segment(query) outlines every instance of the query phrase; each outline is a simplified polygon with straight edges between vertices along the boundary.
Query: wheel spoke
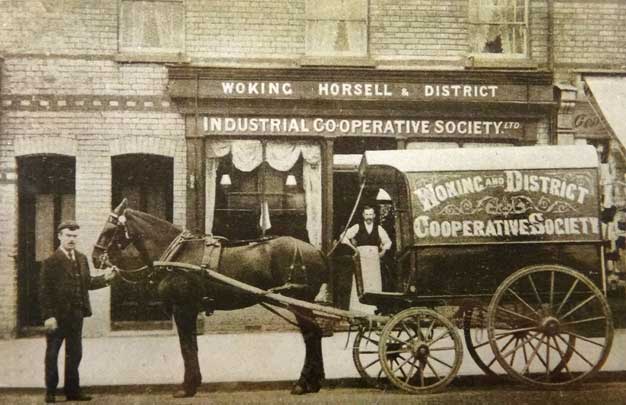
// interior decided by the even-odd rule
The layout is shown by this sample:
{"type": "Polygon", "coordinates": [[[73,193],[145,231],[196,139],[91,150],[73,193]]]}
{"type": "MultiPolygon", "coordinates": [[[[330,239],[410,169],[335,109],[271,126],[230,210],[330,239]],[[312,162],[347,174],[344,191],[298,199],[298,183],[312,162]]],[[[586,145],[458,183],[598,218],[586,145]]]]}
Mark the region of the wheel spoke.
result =
{"type": "Polygon", "coordinates": [[[375,359],[375,360],[369,363],[365,366],[364,365],[363,369],[366,369],[379,362],[380,361],[379,359],[375,359]]]}
{"type": "Polygon", "coordinates": [[[576,333],[567,331],[569,332],[565,332],[565,334],[568,334],[584,341],[598,346],[600,347],[604,347],[606,346],[602,344],[594,341],[589,338],[586,337],[576,333]]]}
{"type": "Polygon", "coordinates": [[[562,320],[566,318],[579,309],[585,305],[592,300],[596,298],[596,295],[592,295],[586,299],[578,305],[564,315],[560,318],[562,320]]]}
{"type": "Polygon", "coordinates": [[[378,350],[371,351],[367,350],[359,350],[358,353],[361,354],[377,354],[378,352],[378,350]]]}
{"type": "Polygon", "coordinates": [[[525,315],[512,311],[500,306],[497,307],[497,308],[502,311],[507,313],[518,317],[524,319],[528,320],[534,323],[536,320],[529,317],[525,315]]]}
{"type": "Polygon", "coordinates": [[[437,338],[435,338],[429,342],[427,342],[427,346],[429,347],[432,346],[432,345],[445,337],[450,335],[450,334],[449,330],[445,329],[437,338]]]}
{"type": "MultiPolygon", "coordinates": [[[[410,339],[411,339],[415,337],[412,331],[406,326],[405,321],[406,320],[402,320],[401,323],[402,329],[406,332],[410,339]]],[[[417,330],[419,331],[419,322],[418,320],[418,325],[417,330]]],[[[417,333],[419,334],[419,332],[417,333]]]]}
{"type": "Polygon", "coordinates": [[[566,359],[566,356],[561,349],[555,336],[551,336],[554,341],[555,346],[561,357],[561,361],[563,364],[563,366],[566,370],[571,379],[573,377],[571,373],[567,364],[568,364],[569,359],[566,359]]]}
{"type": "Polygon", "coordinates": [[[420,383],[423,388],[425,385],[424,374],[423,370],[424,371],[423,363],[421,361],[419,365],[420,377],[420,383]]]}
{"type": "Polygon", "coordinates": [[[526,344],[528,342],[525,342],[526,338],[525,337],[523,338],[518,338],[522,343],[515,346],[510,350],[504,354],[502,354],[502,357],[505,358],[509,356],[513,353],[518,349],[526,344]]]}
{"type": "Polygon", "coordinates": [[[537,329],[537,327],[535,326],[530,326],[532,327],[527,327],[510,330],[506,331],[507,332],[502,332],[494,336],[498,339],[500,337],[509,335],[514,334],[520,332],[527,332],[532,331],[537,329]]]}
{"type": "Polygon", "coordinates": [[[571,345],[564,339],[559,335],[556,336],[564,342],[568,347],[572,349],[574,353],[576,353],[579,357],[593,368],[594,366],[591,362],[580,353],[575,347],[571,345]]]}
{"type": "Polygon", "coordinates": [[[440,351],[453,350],[456,348],[453,346],[451,347],[447,347],[435,348],[431,348],[430,351],[440,351]]]}
{"type": "Polygon", "coordinates": [[[581,320],[563,323],[560,325],[563,326],[578,324],[596,321],[600,320],[604,320],[607,318],[604,316],[599,316],[597,317],[589,318],[581,320]]]}
{"type": "Polygon", "coordinates": [[[554,289],[555,273],[556,272],[552,271],[549,273],[551,274],[550,279],[550,291],[549,296],[550,304],[550,308],[553,308],[554,294],[554,289]]]}
{"type": "Polygon", "coordinates": [[[410,342],[402,340],[400,338],[390,335],[389,334],[389,338],[396,341],[396,342],[408,345],[410,345],[410,342]]]}
{"type": "Polygon", "coordinates": [[[533,350],[529,359],[521,374],[527,374],[529,371],[530,366],[532,363],[537,354],[537,349],[536,349],[529,340],[528,343],[532,348],[533,350]]]}
{"type": "Polygon", "coordinates": [[[399,370],[404,374],[402,375],[406,375],[402,369],[402,366],[409,362],[410,358],[406,359],[403,358],[404,361],[401,363],[395,359],[394,360],[398,365],[398,367],[397,368],[392,370],[394,373],[399,370]]]}
{"type": "Polygon", "coordinates": [[[428,360],[426,360],[426,364],[428,367],[433,373],[437,379],[441,379],[441,378],[435,369],[428,360]]]}
{"type": "Polygon", "coordinates": [[[375,340],[371,338],[368,336],[362,335],[362,339],[367,340],[365,341],[370,342],[378,346],[379,342],[378,340],[375,340]]]}
{"type": "Polygon", "coordinates": [[[537,299],[538,303],[540,306],[544,304],[543,303],[538,292],[538,291],[532,278],[532,275],[529,274],[528,277],[530,283],[537,299]]]}
{"type": "Polygon", "coordinates": [[[409,382],[410,377],[411,378],[413,374],[413,370],[416,369],[414,362],[409,362],[411,366],[407,375],[406,376],[405,381],[408,385],[409,382]]]}
{"type": "Polygon", "coordinates": [[[410,353],[411,351],[411,349],[409,348],[404,348],[406,349],[401,349],[390,351],[386,351],[386,354],[395,354],[410,353]]]}
{"type": "Polygon", "coordinates": [[[568,292],[559,306],[556,312],[557,317],[558,315],[574,290],[579,281],[580,280],[576,279],[575,280],[570,288],[568,292]]]}
{"type": "Polygon", "coordinates": [[[531,311],[537,315],[538,317],[539,315],[536,310],[532,307],[519,295],[511,288],[508,288],[508,291],[518,300],[531,311]]]}
{"type": "Polygon", "coordinates": [[[431,354],[429,357],[434,360],[450,368],[450,369],[454,369],[452,368],[454,367],[445,362],[439,359],[431,354]]]}

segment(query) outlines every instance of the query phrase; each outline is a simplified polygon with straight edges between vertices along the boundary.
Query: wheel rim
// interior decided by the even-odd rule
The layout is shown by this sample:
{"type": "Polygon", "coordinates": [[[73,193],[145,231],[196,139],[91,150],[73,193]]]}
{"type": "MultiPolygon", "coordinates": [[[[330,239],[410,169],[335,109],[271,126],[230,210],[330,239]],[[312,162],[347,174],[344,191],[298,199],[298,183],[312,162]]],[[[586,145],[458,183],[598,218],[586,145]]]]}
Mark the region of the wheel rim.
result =
{"type": "Polygon", "coordinates": [[[498,362],[511,376],[523,382],[542,387],[559,387],[577,382],[594,374],[605,362],[612,343],[613,333],[612,319],[608,305],[602,293],[587,277],[567,267],[543,265],[525,268],[508,277],[497,290],[488,308],[488,331],[490,344],[498,362]]]}
{"type": "Polygon", "coordinates": [[[379,344],[381,332],[380,328],[373,328],[369,329],[360,329],[356,334],[353,345],[353,360],[356,368],[363,381],[368,385],[372,387],[379,388],[383,387],[385,384],[384,372],[380,363],[379,350],[379,344]]]}
{"type": "Polygon", "coordinates": [[[483,307],[475,307],[466,311],[464,315],[463,329],[466,346],[468,352],[478,367],[487,375],[493,377],[499,376],[496,370],[502,372],[502,371],[492,350],[489,342],[487,330],[487,310],[483,307]]]}
{"type": "Polygon", "coordinates": [[[462,346],[461,339],[453,324],[448,320],[434,311],[420,308],[410,308],[399,313],[386,324],[381,336],[379,348],[380,361],[387,378],[397,387],[409,392],[419,393],[439,391],[449,384],[456,375],[461,364],[462,358],[462,346]]]}

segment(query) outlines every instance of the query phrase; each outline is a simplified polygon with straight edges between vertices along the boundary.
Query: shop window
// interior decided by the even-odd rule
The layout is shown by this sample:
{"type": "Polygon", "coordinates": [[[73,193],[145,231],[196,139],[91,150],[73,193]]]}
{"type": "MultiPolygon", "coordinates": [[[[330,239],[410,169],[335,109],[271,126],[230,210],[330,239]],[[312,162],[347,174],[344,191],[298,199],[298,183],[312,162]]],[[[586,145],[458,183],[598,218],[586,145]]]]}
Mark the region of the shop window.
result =
{"type": "Polygon", "coordinates": [[[42,322],[38,300],[39,276],[42,262],[58,248],[59,244],[55,229],[61,221],[75,218],[75,158],[55,155],[43,155],[18,158],[19,227],[18,298],[18,320],[23,333],[27,333],[29,327],[41,326],[42,322]]]}
{"type": "Polygon", "coordinates": [[[119,35],[121,52],[140,53],[157,53],[174,54],[184,51],[184,29],[185,25],[184,16],[184,0],[152,0],[148,1],[134,0],[121,0],[120,7],[119,35]]]}
{"type": "Polygon", "coordinates": [[[527,55],[528,43],[528,0],[470,0],[469,33],[472,54],[501,55],[512,57],[521,57],[527,55]]]}
{"type": "Polygon", "coordinates": [[[234,240],[252,239],[270,235],[289,235],[308,242],[306,226],[306,207],[303,183],[302,157],[287,171],[278,171],[265,162],[250,172],[240,171],[232,163],[232,158],[229,154],[221,159],[217,173],[216,195],[213,233],[234,240]]]}
{"type": "Polygon", "coordinates": [[[306,56],[367,57],[368,41],[368,0],[306,0],[306,56]]]}
{"type": "MultiPolygon", "coordinates": [[[[131,154],[112,157],[112,207],[116,206],[126,197],[130,208],[142,211],[171,222],[173,214],[173,158],[142,154],[131,154]]],[[[159,300],[155,288],[146,285],[142,282],[136,284],[117,282],[111,286],[111,312],[112,328],[116,330],[125,329],[141,329],[171,328],[169,318],[165,313],[159,300]],[[136,323],[143,322],[142,326],[136,323]]]]}

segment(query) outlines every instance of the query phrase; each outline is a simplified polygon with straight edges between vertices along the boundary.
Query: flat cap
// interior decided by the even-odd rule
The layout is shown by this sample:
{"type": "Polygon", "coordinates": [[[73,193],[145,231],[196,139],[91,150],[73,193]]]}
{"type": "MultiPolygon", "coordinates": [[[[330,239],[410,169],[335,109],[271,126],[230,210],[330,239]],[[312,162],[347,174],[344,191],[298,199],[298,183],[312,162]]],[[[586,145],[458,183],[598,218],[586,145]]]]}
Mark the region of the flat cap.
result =
{"type": "Polygon", "coordinates": [[[60,223],[57,228],[57,233],[61,232],[63,229],[76,230],[80,228],[80,227],[76,221],[72,220],[68,220],[60,223]]]}

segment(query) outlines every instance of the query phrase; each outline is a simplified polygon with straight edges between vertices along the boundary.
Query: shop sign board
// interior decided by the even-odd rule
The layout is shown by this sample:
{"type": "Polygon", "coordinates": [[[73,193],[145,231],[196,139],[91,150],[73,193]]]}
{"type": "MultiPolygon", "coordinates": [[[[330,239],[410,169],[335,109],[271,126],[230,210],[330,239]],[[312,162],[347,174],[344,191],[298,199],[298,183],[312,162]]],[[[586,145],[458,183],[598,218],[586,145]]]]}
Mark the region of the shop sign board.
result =
{"type": "Polygon", "coordinates": [[[203,116],[203,127],[205,135],[282,135],[305,136],[320,135],[355,136],[423,136],[481,138],[523,138],[525,134],[525,126],[523,122],[515,120],[446,119],[399,119],[353,118],[303,117],[243,116],[203,116]]]}
{"type": "Polygon", "coordinates": [[[172,80],[169,85],[169,93],[174,97],[184,96],[196,91],[200,98],[270,99],[357,100],[445,102],[457,101],[470,102],[553,102],[553,96],[549,86],[541,85],[496,84],[486,83],[417,83],[389,81],[318,81],[297,80],[291,81],[208,79],[202,79],[197,85],[188,80],[172,80]],[[193,89],[187,87],[193,85],[193,89]]]}
{"type": "Polygon", "coordinates": [[[576,104],[576,107],[574,112],[573,125],[575,133],[581,136],[597,136],[608,137],[610,136],[604,124],[588,102],[584,101],[576,104]]]}
{"type": "Polygon", "coordinates": [[[413,211],[413,228],[416,244],[446,244],[554,241],[596,241],[601,238],[598,211],[597,179],[595,169],[576,169],[526,170],[414,173],[408,173],[413,211]]]}

